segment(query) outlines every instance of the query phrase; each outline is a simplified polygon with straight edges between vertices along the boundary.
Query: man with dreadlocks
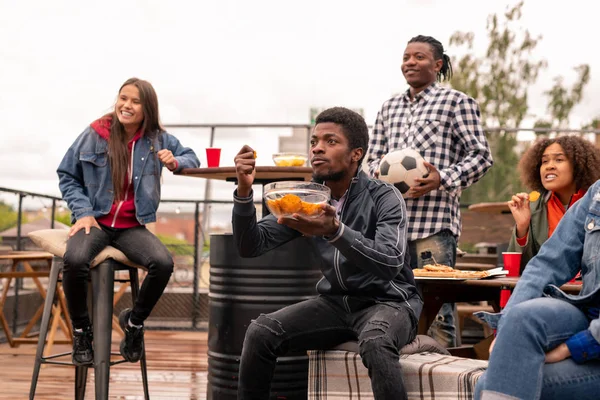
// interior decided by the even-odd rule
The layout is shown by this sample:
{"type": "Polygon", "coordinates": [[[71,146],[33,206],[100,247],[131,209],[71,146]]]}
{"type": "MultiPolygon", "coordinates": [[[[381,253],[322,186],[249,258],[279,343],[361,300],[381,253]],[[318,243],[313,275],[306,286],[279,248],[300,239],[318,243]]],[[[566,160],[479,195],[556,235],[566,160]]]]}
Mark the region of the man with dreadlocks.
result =
{"type": "MultiPolygon", "coordinates": [[[[403,56],[402,72],[409,86],[407,91],[386,101],[378,113],[369,146],[367,161],[371,174],[375,176],[382,156],[391,151],[404,148],[413,148],[422,155],[429,170],[428,176],[417,180],[419,185],[411,188],[406,199],[408,222],[408,247],[413,269],[435,262],[451,266],[455,266],[457,242],[461,232],[461,222],[459,206],[461,192],[480,179],[493,164],[491,153],[481,125],[479,107],[474,99],[461,92],[441,86],[436,82],[451,79],[452,67],[441,43],[430,36],[416,36],[409,41],[403,56]]],[[[455,305],[444,304],[428,334],[449,348],[456,345],[456,331],[454,323],[455,305]]]]}

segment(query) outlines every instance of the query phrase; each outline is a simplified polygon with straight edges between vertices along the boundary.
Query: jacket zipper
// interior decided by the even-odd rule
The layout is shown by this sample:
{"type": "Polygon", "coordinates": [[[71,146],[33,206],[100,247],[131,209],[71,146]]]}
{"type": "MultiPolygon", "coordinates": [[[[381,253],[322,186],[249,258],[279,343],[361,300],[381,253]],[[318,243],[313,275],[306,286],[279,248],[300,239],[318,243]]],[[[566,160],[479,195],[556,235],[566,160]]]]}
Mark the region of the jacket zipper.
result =
{"type": "Polygon", "coordinates": [[[396,289],[404,298],[404,301],[408,307],[412,309],[412,308],[409,302],[408,301],[408,293],[394,282],[392,280],[390,283],[392,287],[396,289]]]}
{"type": "Polygon", "coordinates": [[[128,178],[125,195],[124,199],[120,201],[117,207],[111,224],[111,228],[114,228],[117,218],[124,201],[127,201],[128,197],[128,192],[130,187],[132,183],[133,171],[133,161],[135,142],[132,145],[131,155],[130,160],[130,164],[128,170],[128,178]]]}
{"type": "MultiPolygon", "coordinates": [[[[339,264],[339,250],[336,248],[334,251],[334,267],[339,284],[342,290],[348,290],[343,282],[341,274],[341,270],[339,264]]],[[[340,222],[344,221],[343,220],[344,212],[350,199],[351,189],[357,178],[353,177],[350,185],[348,189],[347,196],[348,196],[344,202],[340,216],[340,222]]]]}

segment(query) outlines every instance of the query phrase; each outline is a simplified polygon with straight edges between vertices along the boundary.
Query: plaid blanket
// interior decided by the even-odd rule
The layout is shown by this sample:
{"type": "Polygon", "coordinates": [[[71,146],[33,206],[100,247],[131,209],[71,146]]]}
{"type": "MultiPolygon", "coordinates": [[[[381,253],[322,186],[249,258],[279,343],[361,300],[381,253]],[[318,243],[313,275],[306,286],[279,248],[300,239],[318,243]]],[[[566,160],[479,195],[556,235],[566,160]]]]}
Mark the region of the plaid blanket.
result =
{"type": "MultiPolygon", "coordinates": [[[[487,367],[487,361],[463,358],[434,353],[420,353],[400,356],[400,362],[409,400],[472,399],[476,381],[487,367]]],[[[374,399],[367,370],[364,366],[359,354],[353,352],[329,350],[330,351],[309,351],[309,376],[308,399],[313,400],[357,400],[374,399]]]]}

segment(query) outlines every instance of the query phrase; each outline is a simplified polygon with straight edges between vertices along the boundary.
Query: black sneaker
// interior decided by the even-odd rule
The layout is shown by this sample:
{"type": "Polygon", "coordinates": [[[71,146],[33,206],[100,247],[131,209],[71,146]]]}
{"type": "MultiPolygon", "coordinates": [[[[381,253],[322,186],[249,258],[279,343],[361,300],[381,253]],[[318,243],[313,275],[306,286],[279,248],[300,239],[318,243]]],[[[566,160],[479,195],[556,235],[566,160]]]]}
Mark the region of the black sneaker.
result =
{"type": "Polygon", "coordinates": [[[92,343],[93,339],[93,335],[91,326],[89,326],[80,331],[74,330],[73,342],[72,361],[74,365],[79,366],[83,366],[92,364],[94,356],[93,351],[92,343]]]}
{"type": "Polygon", "coordinates": [[[144,331],[143,327],[139,328],[128,325],[131,312],[129,308],[122,311],[119,316],[119,324],[121,328],[125,333],[125,335],[120,344],[120,353],[128,362],[135,362],[139,361],[143,353],[144,343],[143,341],[144,331]]]}

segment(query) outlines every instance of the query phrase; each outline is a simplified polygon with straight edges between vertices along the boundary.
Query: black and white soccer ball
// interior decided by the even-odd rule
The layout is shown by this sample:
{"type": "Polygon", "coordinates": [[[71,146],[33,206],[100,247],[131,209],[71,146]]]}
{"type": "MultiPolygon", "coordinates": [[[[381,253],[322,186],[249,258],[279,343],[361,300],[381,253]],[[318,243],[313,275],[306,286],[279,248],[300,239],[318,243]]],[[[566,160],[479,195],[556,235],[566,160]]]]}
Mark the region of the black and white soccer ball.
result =
{"type": "Polygon", "coordinates": [[[392,151],[384,156],[379,165],[379,179],[385,182],[392,184],[398,188],[405,199],[410,188],[417,185],[415,178],[423,178],[428,176],[429,172],[428,168],[424,164],[424,159],[418,152],[410,148],[399,149],[392,151]]]}

